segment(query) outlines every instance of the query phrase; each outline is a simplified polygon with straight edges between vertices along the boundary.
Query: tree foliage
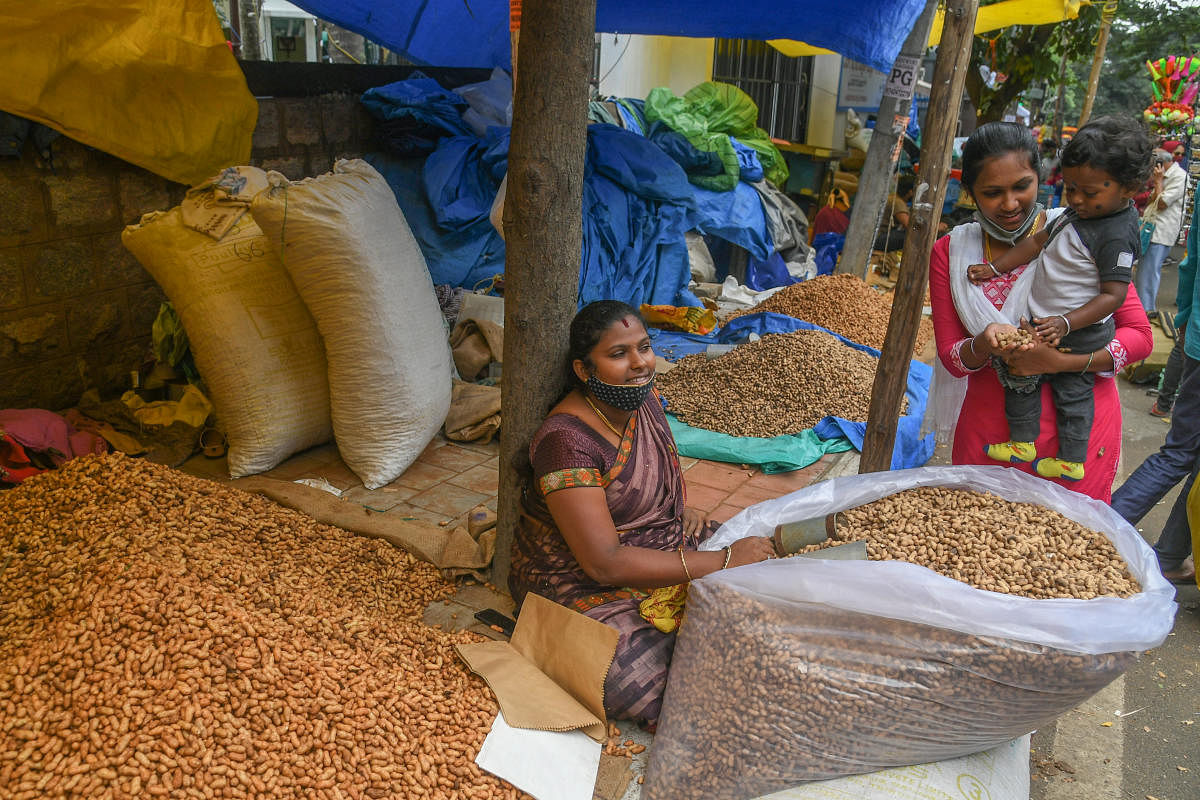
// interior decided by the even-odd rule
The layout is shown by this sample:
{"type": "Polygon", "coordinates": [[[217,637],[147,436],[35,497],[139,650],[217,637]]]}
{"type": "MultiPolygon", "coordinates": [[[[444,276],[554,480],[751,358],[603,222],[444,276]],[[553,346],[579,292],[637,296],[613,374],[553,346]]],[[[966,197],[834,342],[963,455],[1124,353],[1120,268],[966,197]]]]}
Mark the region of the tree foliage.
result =
{"type": "Polygon", "coordinates": [[[1031,87],[1038,84],[1056,85],[1061,59],[1065,53],[1069,63],[1088,57],[1094,50],[1093,40],[1099,29],[1101,8],[1097,5],[1081,7],[1078,18],[1055,24],[1032,26],[1013,26],[979,35],[974,38],[970,68],[966,76],[966,88],[980,124],[1001,119],[1009,106],[1031,87]],[[981,75],[980,66],[1007,76],[991,88],[981,75]]]}
{"type": "MultiPolygon", "coordinates": [[[[1064,121],[1073,125],[1082,106],[1099,29],[1102,3],[1082,7],[1078,19],[1050,25],[1016,26],[975,36],[966,87],[980,123],[999,119],[1025,91],[1036,86],[1045,86],[1046,94],[1043,107],[1048,114],[1052,110],[1057,89],[1059,66],[1064,53],[1068,62],[1064,100],[1064,121]],[[980,65],[1007,75],[1007,79],[993,88],[987,86],[980,72],[980,65]]],[[[1172,54],[1200,54],[1200,0],[1120,0],[1114,19],[1092,114],[1138,114],[1152,100],[1151,83],[1144,61],[1172,54]]]]}

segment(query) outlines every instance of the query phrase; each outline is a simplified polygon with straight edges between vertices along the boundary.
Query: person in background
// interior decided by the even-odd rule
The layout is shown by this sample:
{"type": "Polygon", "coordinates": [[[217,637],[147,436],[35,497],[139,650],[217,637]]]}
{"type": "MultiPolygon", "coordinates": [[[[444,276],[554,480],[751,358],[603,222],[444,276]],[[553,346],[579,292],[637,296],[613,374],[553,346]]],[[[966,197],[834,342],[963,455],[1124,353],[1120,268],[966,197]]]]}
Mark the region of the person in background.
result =
{"type": "Polygon", "coordinates": [[[895,192],[889,196],[882,221],[873,246],[874,250],[887,252],[903,249],[909,221],[909,205],[915,193],[915,178],[906,175],[899,178],[895,192]]]}
{"type": "MultiPolygon", "coordinates": [[[[967,279],[967,266],[995,259],[1061,212],[1057,209],[1047,212],[1036,203],[1040,163],[1039,147],[1028,129],[1015,123],[984,124],[971,135],[963,149],[962,183],[976,203],[975,222],[959,225],[935,244],[930,259],[930,292],[937,356],[925,428],[936,431],[939,441],[952,443],[951,459],[954,464],[997,464],[986,456],[984,446],[1007,437],[1003,390],[991,362],[992,356],[1001,356],[1011,374],[1030,375],[1067,371],[1096,373],[1092,433],[1084,463],[1085,477],[1078,481],[1047,478],[1071,490],[1107,502],[1115,479],[1121,446],[1121,406],[1114,377],[1127,363],[1143,359],[1151,353],[1153,340],[1150,327],[1133,287],[1114,315],[1117,331],[1109,344],[1089,352],[1062,352],[1039,341],[1008,352],[995,338],[1000,325],[1013,325],[1029,312],[1023,303],[1009,303],[1015,283],[1028,267],[1021,267],[977,286],[967,279]]],[[[1039,452],[1057,452],[1057,421],[1048,384],[1038,389],[1041,399],[1041,432],[1034,444],[1039,452]]],[[[1031,465],[1023,462],[1007,466],[1034,474],[1031,465]]]]}
{"type": "Polygon", "coordinates": [[[1051,136],[1041,142],[1041,151],[1042,165],[1039,173],[1044,176],[1043,183],[1050,187],[1048,207],[1052,209],[1061,205],[1062,181],[1059,152],[1059,142],[1051,136]]]}
{"type": "Polygon", "coordinates": [[[1188,490],[1200,477],[1200,312],[1200,282],[1196,279],[1200,253],[1200,205],[1194,208],[1187,241],[1187,255],[1179,268],[1178,305],[1185,320],[1186,332],[1180,329],[1183,350],[1179,389],[1173,407],[1171,422],[1164,443],[1157,452],[1148,457],[1113,494],[1111,506],[1134,526],[1176,485],[1184,481],[1184,489],[1170,511],[1167,521],[1154,546],[1162,574],[1172,583],[1188,583],[1195,580],[1194,556],[1187,512],[1188,490]]]}
{"type": "Polygon", "coordinates": [[[1167,150],[1159,149],[1155,151],[1155,163],[1151,178],[1154,186],[1146,208],[1142,215],[1144,248],[1134,274],[1134,283],[1148,317],[1153,320],[1157,317],[1157,299],[1163,263],[1171,248],[1175,245],[1181,228],[1185,198],[1186,174],[1167,150]]]}
{"type": "Polygon", "coordinates": [[[830,232],[844,235],[849,225],[849,217],[850,203],[848,195],[843,189],[835,188],[830,192],[827,202],[815,215],[810,231],[810,244],[817,235],[830,232]]]}
{"type": "Polygon", "coordinates": [[[1170,417],[1179,388],[1181,378],[1185,340],[1185,331],[1187,315],[1182,311],[1176,315],[1175,320],[1177,335],[1173,346],[1168,356],[1167,362],[1156,394],[1156,398],[1149,411],[1151,415],[1162,418],[1170,417]]]}
{"type": "Polygon", "coordinates": [[[747,537],[720,551],[700,552],[696,547],[719,527],[701,511],[685,506],[685,489],[675,444],[654,384],[656,359],[642,317],[633,307],[617,301],[596,301],[579,310],[571,325],[566,369],[571,388],[551,410],[531,441],[532,479],[525,489],[513,543],[509,588],[518,608],[531,591],[617,629],[621,636],[605,681],[603,705],[611,718],[657,722],[676,636],[657,627],[641,606],[656,590],[673,589],[712,572],[775,557],[772,541],[765,537],[747,537]]]}
{"type": "Polygon", "coordinates": [[[1169,140],[1162,143],[1162,149],[1171,154],[1173,161],[1186,170],[1185,158],[1186,150],[1184,143],[1176,140],[1169,140]]]}
{"type": "Polygon", "coordinates": [[[1133,196],[1133,201],[1139,215],[1143,214],[1147,206],[1154,191],[1155,181],[1152,175],[1143,185],[1141,189],[1133,196]]]}

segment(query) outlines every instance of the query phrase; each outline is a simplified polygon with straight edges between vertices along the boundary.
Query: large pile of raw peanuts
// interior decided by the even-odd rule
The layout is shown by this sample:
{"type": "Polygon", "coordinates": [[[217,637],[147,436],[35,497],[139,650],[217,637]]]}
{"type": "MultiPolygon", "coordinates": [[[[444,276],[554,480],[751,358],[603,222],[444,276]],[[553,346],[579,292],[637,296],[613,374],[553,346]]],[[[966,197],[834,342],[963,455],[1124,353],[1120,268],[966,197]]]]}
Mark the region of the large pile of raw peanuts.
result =
{"type": "Polygon", "coordinates": [[[826,544],[809,546],[800,552],[809,552],[848,541],[865,540],[870,560],[900,560],[924,566],[946,576],[984,590],[1041,599],[1058,598],[1092,599],[1099,596],[1129,597],[1142,589],[1109,539],[1051,509],[1031,503],[1010,501],[990,493],[942,487],[921,487],[900,492],[839,513],[836,533],[826,544]]]}
{"type": "Polygon", "coordinates": [[[734,436],[769,437],[794,433],[811,427],[829,414],[853,421],[867,421],[871,392],[878,360],[867,353],[848,346],[823,331],[798,331],[790,333],[765,335],[761,340],[739,345],[731,351],[711,360],[703,354],[686,355],[670,370],[657,377],[658,388],[668,403],[668,410],[689,425],[734,436]]]}
{"type": "MultiPolygon", "coordinates": [[[[892,306],[889,297],[874,289],[860,278],[848,273],[816,277],[784,288],[752,308],[734,312],[723,319],[723,324],[743,315],[764,312],[774,312],[797,318],[833,331],[855,342],[879,349],[883,347],[892,306]]],[[[932,322],[922,318],[913,352],[920,352],[933,335],[932,322]]]]}
{"type": "Polygon", "coordinates": [[[517,798],[519,793],[472,763],[499,707],[489,689],[459,663],[452,645],[479,638],[472,633],[447,633],[421,624],[423,607],[451,591],[434,568],[380,540],[356,537],[255,496],[117,454],[77,459],[0,495],[0,761],[0,795],[15,800],[141,796],[183,798],[517,798]]]}

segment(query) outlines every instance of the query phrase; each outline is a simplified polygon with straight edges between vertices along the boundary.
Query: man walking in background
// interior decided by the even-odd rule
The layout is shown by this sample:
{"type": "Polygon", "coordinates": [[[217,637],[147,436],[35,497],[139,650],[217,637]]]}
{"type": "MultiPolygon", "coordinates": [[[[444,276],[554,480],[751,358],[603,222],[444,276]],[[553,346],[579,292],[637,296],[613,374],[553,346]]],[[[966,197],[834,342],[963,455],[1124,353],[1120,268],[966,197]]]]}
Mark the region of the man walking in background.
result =
{"type": "Polygon", "coordinates": [[[1146,244],[1146,228],[1150,229],[1149,244],[1145,246],[1134,274],[1133,281],[1144,308],[1152,321],[1157,318],[1156,300],[1160,282],[1163,263],[1171,248],[1175,245],[1181,227],[1187,177],[1185,172],[1166,150],[1156,149],[1154,153],[1153,190],[1143,215],[1143,244],[1146,244]]]}
{"type": "Polygon", "coordinates": [[[1172,422],[1161,448],[1145,460],[1113,494],[1111,505],[1125,519],[1134,525],[1175,486],[1186,479],[1185,490],[1181,492],[1154,547],[1163,576],[1175,583],[1189,583],[1196,579],[1187,509],[1188,491],[1200,474],[1200,312],[1200,282],[1196,278],[1200,255],[1200,203],[1194,209],[1187,242],[1187,255],[1179,268],[1178,306],[1186,321],[1186,332],[1180,331],[1183,347],[1180,387],[1172,411],[1172,422]]]}

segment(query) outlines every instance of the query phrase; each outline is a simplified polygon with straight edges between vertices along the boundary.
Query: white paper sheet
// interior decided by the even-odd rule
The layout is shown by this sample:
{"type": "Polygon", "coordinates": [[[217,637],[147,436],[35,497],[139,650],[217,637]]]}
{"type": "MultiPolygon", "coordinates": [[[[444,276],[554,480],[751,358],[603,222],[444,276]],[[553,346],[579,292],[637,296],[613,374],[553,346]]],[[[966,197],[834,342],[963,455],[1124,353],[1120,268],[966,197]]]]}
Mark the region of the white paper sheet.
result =
{"type": "Polygon", "coordinates": [[[591,800],[598,771],[602,745],[580,731],[560,732],[513,728],[506,723],[502,714],[498,714],[475,762],[481,768],[505,780],[539,800],[591,800]]]}

